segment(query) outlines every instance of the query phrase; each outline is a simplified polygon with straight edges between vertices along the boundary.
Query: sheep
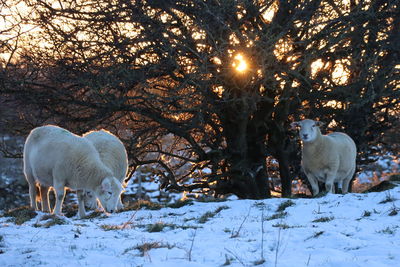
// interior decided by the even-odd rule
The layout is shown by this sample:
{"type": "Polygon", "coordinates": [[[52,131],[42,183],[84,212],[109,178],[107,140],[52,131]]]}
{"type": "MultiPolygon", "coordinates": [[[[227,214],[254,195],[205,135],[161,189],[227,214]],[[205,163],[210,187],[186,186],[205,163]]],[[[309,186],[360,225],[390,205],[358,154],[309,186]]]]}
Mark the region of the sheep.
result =
{"type": "Polygon", "coordinates": [[[334,183],[337,182],[339,188],[342,188],[342,193],[347,193],[350,182],[355,172],[356,164],[356,146],[353,140],[347,134],[340,132],[334,132],[327,135],[322,135],[319,127],[323,125],[322,122],[306,119],[299,122],[295,122],[291,123],[292,128],[300,127],[299,134],[302,141],[302,167],[311,185],[314,197],[319,193],[318,181],[324,182],[327,193],[334,193],[334,183]]]}
{"type": "Polygon", "coordinates": [[[24,173],[29,185],[31,207],[38,211],[36,200],[36,184],[39,184],[42,197],[42,210],[50,212],[48,196],[49,187],[53,187],[56,195],[56,201],[53,213],[57,215],[62,215],[61,210],[65,194],[65,187],[77,190],[78,202],[78,212],[79,218],[85,217],[85,209],[83,199],[83,190],[91,190],[99,200],[104,209],[108,212],[112,212],[116,210],[117,205],[122,189],[122,185],[113,175],[111,170],[103,164],[97,151],[93,145],[87,139],[78,136],[65,129],[51,125],[34,128],[30,133],[26,140],[23,153],[24,173]]]}
{"type": "MultiPolygon", "coordinates": [[[[100,157],[102,161],[106,166],[110,168],[116,178],[123,184],[127,173],[128,163],[128,159],[126,150],[122,142],[116,136],[109,132],[105,130],[101,130],[99,131],[91,131],[84,134],[83,137],[90,141],[94,146],[99,153],[100,157]]],[[[84,191],[84,202],[86,208],[95,209],[97,205],[96,199],[94,195],[91,191],[84,191]]],[[[123,205],[121,199],[119,199],[117,207],[118,210],[123,208],[123,205]]]]}

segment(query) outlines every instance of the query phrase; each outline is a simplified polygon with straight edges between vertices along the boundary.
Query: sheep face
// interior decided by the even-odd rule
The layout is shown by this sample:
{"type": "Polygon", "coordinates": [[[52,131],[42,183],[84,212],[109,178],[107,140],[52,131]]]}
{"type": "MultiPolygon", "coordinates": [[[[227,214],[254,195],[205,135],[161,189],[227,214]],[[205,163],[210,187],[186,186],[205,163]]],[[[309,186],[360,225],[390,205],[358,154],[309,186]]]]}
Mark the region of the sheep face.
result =
{"type": "Polygon", "coordinates": [[[292,128],[298,127],[300,128],[299,133],[300,137],[303,142],[311,142],[315,140],[321,133],[319,127],[323,125],[323,123],[321,122],[307,119],[299,122],[294,122],[291,124],[292,128]]]}
{"type": "Polygon", "coordinates": [[[98,186],[95,191],[95,194],[99,201],[102,207],[108,212],[112,212],[116,211],[118,202],[123,188],[122,187],[121,183],[114,177],[107,177],[102,181],[101,185],[98,186]]]}

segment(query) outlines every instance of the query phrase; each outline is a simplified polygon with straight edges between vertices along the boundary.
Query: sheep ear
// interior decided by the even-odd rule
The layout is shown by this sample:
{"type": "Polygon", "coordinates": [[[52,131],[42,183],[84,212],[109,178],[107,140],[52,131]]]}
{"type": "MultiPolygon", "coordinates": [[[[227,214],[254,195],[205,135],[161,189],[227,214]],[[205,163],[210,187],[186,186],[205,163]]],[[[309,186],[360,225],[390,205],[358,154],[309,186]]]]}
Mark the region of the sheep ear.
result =
{"type": "Polygon", "coordinates": [[[103,191],[109,191],[111,188],[111,184],[109,179],[107,178],[103,180],[101,184],[101,187],[103,191]]]}
{"type": "Polygon", "coordinates": [[[316,126],[321,127],[322,127],[326,124],[324,122],[320,121],[316,121],[316,126]]]}
{"type": "Polygon", "coordinates": [[[295,128],[300,127],[300,123],[298,122],[292,122],[290,125],[292,130],[297,129],[295,128]]]}

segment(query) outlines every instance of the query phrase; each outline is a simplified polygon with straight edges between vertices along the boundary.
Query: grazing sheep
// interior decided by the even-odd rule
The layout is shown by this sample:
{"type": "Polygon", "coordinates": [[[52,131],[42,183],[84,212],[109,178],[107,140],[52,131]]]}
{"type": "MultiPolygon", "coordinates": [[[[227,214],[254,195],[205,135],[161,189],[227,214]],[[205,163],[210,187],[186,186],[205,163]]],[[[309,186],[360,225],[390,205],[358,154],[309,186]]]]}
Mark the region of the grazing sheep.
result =
{"type": "Polygon", "coordinates": [[[29,190],[31,203],[31,207],[37,210],[36,199],[36,184],[40,184],[40,189],[42,197],[42,207],[44,211],[50,211],[48,196],[49,187],[53,187],[56,194],[56,201],[53,213],[60,215],[65,193],[65,186],[77,191],[79,208],[78,210],[80,219],[85,216],[85,209],[83,201],[83,190],[91,190],[99,200],[104,209],[109,212],[113,212],[116,208],[122,189],[121,183],[114,177],[110,169],[103,164],[98,153],[93,145],[86,139],[73,134],[65,129],[55,126],[49,125],[33,129],[25,142],[23,159],[25,176],[29,184],[29,190]]]}
{"type": "MultiPolygon", "coordinates": [[[[92,131],[84,134],[83,137],[89,140],[94,146],[99,153],[100,157],[102,161],[113,173],[116,178],[123,184],[126,176],[128,166],[128,162],[127,153],[123,144],[116,136],[109,132],[105,130],[98,131],[92,131]]],[[[84,196],[84,202],[86,208],[95,209],[97,205],[97,202],[93,192],[86,190],[84,196]]],[[[119,199],[117,209],[122,209],[123,205],[121,199],[119,199]]]]}
{"type": "Polygon", "coordinates": [[[302,141],[302,167],[312,187],[313,195],[316,196],[319,192],[318,181],[324,182],[326,191],[334,193],[334,183],[337,182],[343,193],[347,193],[350,182],[355,172],[356,164],[356,146],[353,140],[347,134],[339,132],[335,132],[327,135],[322,135],[320,131],[321,122],[307,119],[299,122],[294,122],[291,124],[292,128],[300,127],[299,135],[302,141]]]}

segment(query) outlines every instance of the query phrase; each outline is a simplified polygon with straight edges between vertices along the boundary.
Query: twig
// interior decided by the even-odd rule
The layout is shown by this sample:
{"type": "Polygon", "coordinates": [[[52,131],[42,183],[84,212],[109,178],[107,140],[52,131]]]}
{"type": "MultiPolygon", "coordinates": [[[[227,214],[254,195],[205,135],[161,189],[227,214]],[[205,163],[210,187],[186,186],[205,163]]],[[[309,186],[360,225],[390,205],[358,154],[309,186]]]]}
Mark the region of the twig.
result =
{"type": "Polygon", "coordinates": [[[236,254],[229,250],[230,249],[225,248],[225,250],[231,254],[244,266],[246,266],[243,262],[236,254]]]}
{"type": "Polygon", "coordinates": [[[275,256],[275,262],[274,266],[277,267],[278,257],[279,249],[280,245],[280,241],[281,229],[283,228],[279,227],[278,234],[278,238],[276,247],[275,256]]]}
{"type": "Polygon", "coordinates": [[[250,206],[248,213],[243,220],[238,229],[235,234],[232,230],[232,233],[231,238],[235,238],[239,236],[240,231],[243,225],[249,216],[251,209],[251,208],[250,206]]]}
{"type": "Polygon", "coordinates": [[[309,266],[310,261],[311,257],[311,254],[309,254],[309,255],[306,266],[309,266]]]}
{"type": "Polygon", "coordinates": [[[121,228],[121,229],[125,229],[128,225],[128,224],[132,224],[132,221],[139,209],[139,206],[137,210],[136,208],[136,210],[129,219],[129,220],[124,223],[121,228]]]}
{"type": "Polygon", "coordinates": [[[192,259],[191,260],[191,255],[194,243],[195,238],[196,236],[197,230],[196,228],[193,234],[193,237],[191,241],[191,245],[189,250],[188,253],[188,260],[191,261],[192,259]]]}

